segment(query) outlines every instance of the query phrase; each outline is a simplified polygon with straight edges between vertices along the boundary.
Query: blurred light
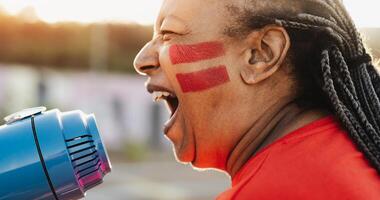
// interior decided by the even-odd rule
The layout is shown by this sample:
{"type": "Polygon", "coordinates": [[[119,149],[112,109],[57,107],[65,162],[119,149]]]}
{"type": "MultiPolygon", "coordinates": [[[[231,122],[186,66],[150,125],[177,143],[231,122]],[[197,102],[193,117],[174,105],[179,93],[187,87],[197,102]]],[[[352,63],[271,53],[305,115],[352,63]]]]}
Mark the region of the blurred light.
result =
{"type": "Polygon", "coordinates": [[[343,0],[343,1],[347,8],[350,14],[358,27],[380,27],[380,11],[379,13],[380,5],[380,1],[376,0],[343,0]]]}
{"type": "MultiPolygon", "coordinates": [[[[162,0],[79,0],[5,0],[0,0],[0,5],[12,14],[17,14],[24,8],[28,6],[33,6],[38,16],[43,20],[49,22],[70,21],[74,21],[86,23],[107,21],[126,22],[132,22],[144,24],[153,24],[155,18],[158,12],[162,0]]],[[[380,1],[374,0],[343,0],[358,27],[380,27],[380,12],[378,12],[380,5],[380,1]]]]}
{"type": "Polygon", "coordinates": [[[11,14],[17,14],[26,7],[33,6],[38,17],[43,20],[51,23],[63,21],[72,21],[85,23],[109,21],[118,22],[131,22],[143,24],[153,24],[155,17],[159,10],[162,0],[86,0],[9,0],[0,0],[0,7],[1,7],[11,14]]]}

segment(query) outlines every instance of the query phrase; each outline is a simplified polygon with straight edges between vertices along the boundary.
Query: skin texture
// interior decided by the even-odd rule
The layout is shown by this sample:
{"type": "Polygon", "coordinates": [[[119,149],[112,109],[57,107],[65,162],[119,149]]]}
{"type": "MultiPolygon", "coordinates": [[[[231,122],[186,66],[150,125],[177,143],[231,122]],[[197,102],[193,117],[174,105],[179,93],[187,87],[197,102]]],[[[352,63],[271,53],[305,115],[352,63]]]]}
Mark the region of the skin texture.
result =
{"type": "MultiPolygon", "coordinates": [[[[255,152],[289,132],[327,114],[320,110],[305,110],[295,105],[297,83],[289,72],[291,67],[286,63],[290,42],[288,34],[282,27],[272,26],[267,26],[262,29],[253,31],[237,39],[225,35],[223,31],[231,23],[226,7],[232,2],[238,6],[244,6],[243,1],[197,0],[165,0],[156,21],[152,40],[146,44],[137,56],[134,63],[137,72],[148,77],[147,86],[159,86],[175,93],[179,101],[177,117],[172,126],[167,131],[166,135],[172,142],[178,160],[185,163],[189,163],[198,168],[210,168],[222,170],[233,176],[255,152]],[[211,41],[223,44],[224,54],[204,59],[192,59],[196,62],[178,62],[170,55],[171,48],[176,48],[181,45],[190,45],[206,43],[211,41]],[[229,80],[200,90],[192,88],[190,93],[185,91],[177,75],[200,73],[212,69],[215,66],[224,66],[229,80]]],[[[207,79],[208,75],[200,78],[207,79]]]]}

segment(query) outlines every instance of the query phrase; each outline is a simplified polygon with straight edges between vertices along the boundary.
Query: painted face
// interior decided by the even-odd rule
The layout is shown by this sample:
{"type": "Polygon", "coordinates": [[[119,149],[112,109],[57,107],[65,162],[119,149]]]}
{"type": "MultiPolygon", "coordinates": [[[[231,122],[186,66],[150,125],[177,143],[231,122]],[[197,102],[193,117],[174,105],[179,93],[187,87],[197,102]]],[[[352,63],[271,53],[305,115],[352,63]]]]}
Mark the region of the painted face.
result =
{"type": "MultiPolygon", "coordinates": [[[[191,92],[198,92],[209,89],[226,83],[230,81],[226,66],[220,65],[221,66],[214,67],[210,66],[209,68],[202,70],[186,73],[179,73],[175,75],[180,86],[181,86],[182,92],[186,93],[191,92]]],[[[188,63],[195,63],[224,56],[225,52],[223,43],[219,42],[203,42],[203,43],[188,45],[171,45],[169,49],[169,53],[170,59],[173,65],[188,63]]]]}
{"type": "Polygon", "coordinates": [[[204,70],[188,73],[179,73],[176,75],[178,82],[181,86],[182,92],[186,93],[191,92],[199,92],[205,90],[211,89],[218,86],[226,83],[230,81],[226,66],[222,65],[221,66],[213,67],[204,70]]]}
{"type": "Polygon", "coordinates": [[[155,25],[155,33],[152,40],[141,50],[135,60],[135,68],[139,73],[149,76],[147,84],[149,91],[154,93],[156,99],[164,99],[171,113],[171,117],[165,125],[164,133],[172,142],[178,159],[183,162],[191,162],[194,166],[202,168],[215,168],[224,169],[229,153],[239,139],[241,134],[247,130],[251,121],[249,117],[252,110],[247,109],[247,105],[252,104],[244,96],[248,88],[241,79],[239,66],[242,62],[242,52],[236,42],[223,35],[223,29],[226,25],[225,18],[220,12],[225,10],[225,5],[215,0],[165,0],[155,25]]]}

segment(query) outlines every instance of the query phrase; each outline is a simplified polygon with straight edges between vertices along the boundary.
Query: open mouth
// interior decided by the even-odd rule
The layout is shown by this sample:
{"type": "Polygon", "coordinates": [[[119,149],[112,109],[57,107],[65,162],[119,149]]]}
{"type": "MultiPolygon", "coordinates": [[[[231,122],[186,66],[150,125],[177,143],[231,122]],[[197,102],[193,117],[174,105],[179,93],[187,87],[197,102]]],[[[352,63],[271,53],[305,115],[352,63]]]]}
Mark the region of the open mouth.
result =
{"type": "Polygon", "coordinates": [[[177,97],[173,97],[169,96],[170,97],[166,98],[166,102],[171,112],[171,117],[175,114],[178,108],[179,102],[177,97]]]}
{"type": "Polygon", "coordinates": [[[179,100],[174,92],[170,91],[170,90],[163,87],[148,84],[147,86],[148,92],[152,93],[153,97],[153,100],[156,102],[163,100],[165,102],[170,113],[170,119],[165,123],[164,128],[164,133],[167,134],[174,123],[177,117],[178,110],[179,106],[179,100]]]}
{"type": "Polygon", "coordinates": [[[164,91],[154,91],[153,94],[153,99],[156,103],[157,102],[161,100],[163,100],[165,101],[167,106],[171,113],[171,117],[174,115],[178,108],[179,103],[178,99],[175,94],[170,92],[164,91]]]}

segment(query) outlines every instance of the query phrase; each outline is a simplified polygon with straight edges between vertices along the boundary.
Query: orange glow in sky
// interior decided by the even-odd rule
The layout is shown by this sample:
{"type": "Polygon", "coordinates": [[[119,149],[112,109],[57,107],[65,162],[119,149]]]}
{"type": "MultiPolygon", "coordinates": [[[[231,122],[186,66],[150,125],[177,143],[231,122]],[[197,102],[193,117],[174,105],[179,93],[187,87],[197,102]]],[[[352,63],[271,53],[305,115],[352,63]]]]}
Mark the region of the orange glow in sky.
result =
{"type": "Polygon", "coordinates": [[[107,21],[128,22],[132,22],[144,24],[151,24],[154,22],[154,18],[158,13],[162,0],[0,0],[0,8],[1,8],[11,14],[17,14],[26,7],[33,7],[38,17],[42,20],[48,22],[73,21],[86,23],[107,21]]]}
{"type": "MultiPolygon", "coordinates": [[[[157,14],[162,0],[0,0],[0,7],[12,14],[16,14],[26,7],[32,6],[40,19],[49,22],[70,21],[74,21],[86,23],[106,21],[129,22],[133,22],[143,24],[153,24],[155,17],[157,14]]],[[[356,23],[360,27],[380,27],[380,0],[343,0],[356,23]]]]}

